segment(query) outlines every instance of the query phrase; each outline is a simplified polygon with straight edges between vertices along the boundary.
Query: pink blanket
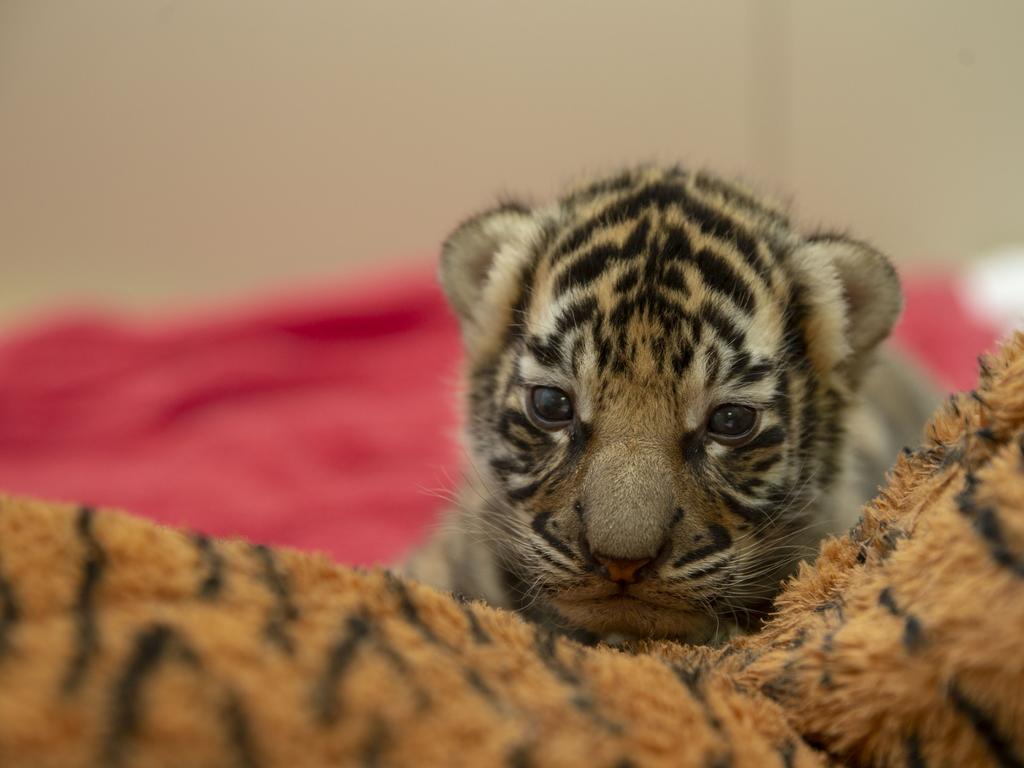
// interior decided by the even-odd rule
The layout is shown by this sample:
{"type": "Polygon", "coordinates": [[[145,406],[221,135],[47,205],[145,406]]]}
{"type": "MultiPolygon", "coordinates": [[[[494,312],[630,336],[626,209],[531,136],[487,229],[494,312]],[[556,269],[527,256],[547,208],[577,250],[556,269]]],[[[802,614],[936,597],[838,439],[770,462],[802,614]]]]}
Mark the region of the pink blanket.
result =
{"type": "MultiPolygon", "coordinates": [[[[459,357],[457,327],[427,269],[416,268],[415,274],[183,320],[146,321],[102,315],[64,316],[0,339],[0,490],[126,508],[154,519],[211,533],[325,551],[341,561],[364,564],[394,560],[418,539],[443,503],[438,495],[452,486],[463,460],[455,435],[455,384],[459,357]]],[[[909,281],[908,306],[896,338],[927,363],[951,387],[969,387],[976,374],[975,356],[992,343],[996,331],[969,319],[959,307],[950,280],[909,281]]]]}

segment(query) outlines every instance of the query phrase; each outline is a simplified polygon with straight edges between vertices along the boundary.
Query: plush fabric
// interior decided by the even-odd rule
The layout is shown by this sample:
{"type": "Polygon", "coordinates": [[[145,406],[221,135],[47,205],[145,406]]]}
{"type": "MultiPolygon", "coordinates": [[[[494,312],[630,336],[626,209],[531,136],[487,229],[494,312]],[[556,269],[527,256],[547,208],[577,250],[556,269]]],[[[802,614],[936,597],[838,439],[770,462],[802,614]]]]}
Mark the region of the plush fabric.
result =
{"type": "Polygon", "coordinates": [[[392,562],[410,546],[441,506],[437,490],[451,487],[460,462],[453,430],[459,346],[457,325],[435,286],[434,270],[417,269],[413,275],[382,275],[353,284],[218,311],[149,321],[96,315],[56,318],[0,340],[0,490],[126,508],[160,522],[191,527],[213,535],[239,535],[260,542],[324,551],[344,563],[392,562]]]}
{"type": "Polygon", "coordinates": [[[999,356],[987,361],[977,391],[954,398],[932,419],[924,446],[899,458],[887,486],[850,534],[824,543],[816,563],[805,567],[778,599],[778,614],[758,633],[716,650],[655,641],[625,650],[585,647],[530,626],[511,614],[471,604],[380,572],[356,572],[317,556],[186,534],[115,513],[6,498],[0,505],[0,754],[6,764],[32,766],[567,766],[815,766],[834,762],[852,765],[1024,765],[1024,359],[1024,335],[1018,335],[999,356]]]}
{"type": "MultiPolygon", "coordinates": [[[[325,551],[344,563],[393,562],[419,538],[442,505],[438,491],[452,488],[463,463],[454,436],[455,385],[459,355],[457,326],[436,286],[433,265],[423,265],[402,276],[386,275],[277,300],[176,319],[77,315],[35,324],[0,341],[0,488],[11,492],[122,507],[160,522],[187,526],[214,535],[240,535],[258,542],[325,551]]],[[[958,303],[951,279],[906,279],[907,309],[896,334],[898,343],[930,365],[949,386],[969,387],[977,357],[994,339],[993,329],[971,319],[958,303]]]]}

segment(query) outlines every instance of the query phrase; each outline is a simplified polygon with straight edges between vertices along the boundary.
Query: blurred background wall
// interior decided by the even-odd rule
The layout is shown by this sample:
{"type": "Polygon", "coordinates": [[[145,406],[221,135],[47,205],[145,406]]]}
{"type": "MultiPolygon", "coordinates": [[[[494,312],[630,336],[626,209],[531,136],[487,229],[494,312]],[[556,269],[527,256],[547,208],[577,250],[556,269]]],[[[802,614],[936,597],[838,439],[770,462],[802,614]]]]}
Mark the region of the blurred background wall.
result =
{"type": "Polygon", "coordinates": [[[884,2],[525,0],[333,0],[327,3],[249,0],[0,0],[0,321],[72,302],[135,307],[168,307],[302,284],[387,262],[430,259],[441,237],[460,219],[504,191],[543,197],[580,172],[637,160],[661,159],[713,166],[794,201],[794,211],[806,224],[846,227],[918,269],[957,263],[1003,243],[1023,241],[1024,4],[1009,0],[884,2]]]}

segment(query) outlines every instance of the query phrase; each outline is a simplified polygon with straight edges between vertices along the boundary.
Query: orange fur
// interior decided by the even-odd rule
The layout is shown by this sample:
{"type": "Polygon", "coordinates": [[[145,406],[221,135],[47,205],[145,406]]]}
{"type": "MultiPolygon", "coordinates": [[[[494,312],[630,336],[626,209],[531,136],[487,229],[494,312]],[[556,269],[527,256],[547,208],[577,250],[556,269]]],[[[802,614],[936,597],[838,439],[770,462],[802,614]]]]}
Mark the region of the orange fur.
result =
{"type": "Polygon", "coordinates": [[[1024,335],[1018,335],[991,361],[975,395],[958,396],[933,417],[924,448],[897,462],[888,485],[849,535],[824,542],[816,563],[805,566],[777,600],[777,614],[759,633],[713,649],[649,640],[630,649],[588,648],[545,633],[507,611],[471,604],[382,572],[360,573],[309,554],[257,548],[240,541],[204,541],[124,515],[8,498],[0,501],[0,757],[17,766],[123,766],[518,765],[813,766],[838,761],[853,765],[1010,765],[1024,757],[1024,369],[1024,335]]]}

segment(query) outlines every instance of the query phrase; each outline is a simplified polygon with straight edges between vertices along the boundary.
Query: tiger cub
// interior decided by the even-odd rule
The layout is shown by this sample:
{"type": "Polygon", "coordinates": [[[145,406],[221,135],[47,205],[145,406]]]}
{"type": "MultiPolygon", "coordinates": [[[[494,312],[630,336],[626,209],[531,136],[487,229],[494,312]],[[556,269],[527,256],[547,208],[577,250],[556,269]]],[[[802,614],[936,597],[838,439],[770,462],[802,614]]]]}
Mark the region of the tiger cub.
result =
{"type": "Polygon", "coordinates": [[[407,564],[406,573],[433,585],[516,610],[565,630],[598,636],[671,637],[708,643],[757,625],[783,580],[824,535],[849,527],[903,444],[913,444],[935,400],[926,384],[898,359],[875,355],[901,310],[898,276],[885,257],[862,242],[832,234],[800,235],[780,207],[710,173],[644,166],[573,188],[552,204],[535,207],[509,201],[464,222],[442,246],[441,283],[461,323],[466,362],[466,438],[469,466],[446,523],[407,564]]]}

